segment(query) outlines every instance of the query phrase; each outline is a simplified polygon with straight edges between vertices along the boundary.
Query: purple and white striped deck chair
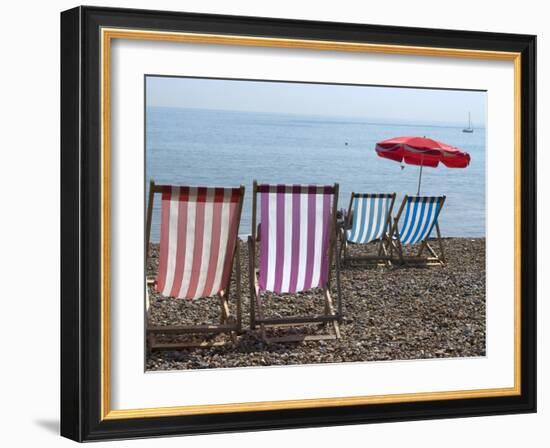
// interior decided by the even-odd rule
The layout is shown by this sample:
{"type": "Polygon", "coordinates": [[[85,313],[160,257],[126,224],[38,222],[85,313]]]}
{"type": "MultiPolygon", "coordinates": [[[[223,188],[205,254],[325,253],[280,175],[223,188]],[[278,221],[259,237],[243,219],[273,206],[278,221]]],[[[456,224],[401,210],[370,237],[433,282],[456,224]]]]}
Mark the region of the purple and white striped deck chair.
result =
{"type": "MultiPolygon", "coordinates": [[[[340,315],[334,312],[329,288],[330,268],[335,241],[335,214],[337,209],[338,185],[323,186],[309,185],[271,185],[254,183],[253,194],[253,209],[252,236],[250,241],[251,279],[255,279],[255,285],[251,285],[251,293],[255,298],[258,316],[255,315],[254,304],[252,304],[252,327],[259,323],[263,330],[266,325],[297,324],[312,322],[336,322],[335,333],[340,333],[336,325],[340,315]],[[264,319],[260,295],[263,291],[278,294],[294,294],[315,288],[322,288],[326,301],[325,312],[323,316],[264,319]],[[259,205],[260,237],[256,239],[256,212],[259,205]],[[256,244],[259,239],[259,270],[255,269],[256,244]]],[[[340,310],[340,298],[338,293],[338,309],[340,310]]],[[[299,340],[306,339],[300,336],[299,340]]]]}

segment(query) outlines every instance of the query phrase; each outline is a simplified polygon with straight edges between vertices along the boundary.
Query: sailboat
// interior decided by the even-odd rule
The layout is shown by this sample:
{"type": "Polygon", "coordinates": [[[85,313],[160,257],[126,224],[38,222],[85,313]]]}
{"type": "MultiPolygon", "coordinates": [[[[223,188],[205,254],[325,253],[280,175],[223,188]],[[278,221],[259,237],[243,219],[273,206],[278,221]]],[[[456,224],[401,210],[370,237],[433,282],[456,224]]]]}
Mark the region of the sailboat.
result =
{"type": "Polygon", "coordinates": [[[463,129],[462,132],[467,133],[473,133],[474,129],[471,126],[471,115],[469,111],[468,116],[468,127],[463,129]]]}

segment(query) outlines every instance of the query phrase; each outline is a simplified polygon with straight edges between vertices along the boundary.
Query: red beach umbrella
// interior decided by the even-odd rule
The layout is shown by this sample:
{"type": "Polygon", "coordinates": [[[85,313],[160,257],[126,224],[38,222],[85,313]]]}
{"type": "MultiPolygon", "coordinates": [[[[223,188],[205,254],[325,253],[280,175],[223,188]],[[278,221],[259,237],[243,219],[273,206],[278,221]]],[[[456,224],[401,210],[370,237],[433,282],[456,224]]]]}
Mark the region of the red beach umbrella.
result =
{"type": "Polygon", "coordinates": [[[398,137],[385,140],[377,143],[375,148],[378,156],[399,162],[403,162],[407,164],[420,166],[420,171],[418,189],[417,195],[420,195],[420,188],[423,166],[436,167],[441,163],[450,168],[466,168],[470,162],[470,155],[456,147],[425,137],[398,137]]]}

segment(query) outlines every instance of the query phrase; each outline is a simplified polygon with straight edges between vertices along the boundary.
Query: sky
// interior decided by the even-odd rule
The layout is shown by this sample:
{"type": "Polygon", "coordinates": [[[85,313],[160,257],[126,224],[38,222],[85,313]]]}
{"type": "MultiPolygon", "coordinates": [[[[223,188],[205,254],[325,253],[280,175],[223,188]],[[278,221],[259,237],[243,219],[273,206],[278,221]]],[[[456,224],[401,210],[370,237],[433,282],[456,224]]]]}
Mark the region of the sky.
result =
{"type": "Polygon", "coordinates": [[[194,78],[160,77],[146,76],[146,103],[148,107],[169,107],[242,111],[359,118],[373,122],[406,122],[466,125],[470,111],[473,127],[484,127],[486,118],[486,92],[373,86],[358,86],[236,80],[221,80],[194,78]]]}

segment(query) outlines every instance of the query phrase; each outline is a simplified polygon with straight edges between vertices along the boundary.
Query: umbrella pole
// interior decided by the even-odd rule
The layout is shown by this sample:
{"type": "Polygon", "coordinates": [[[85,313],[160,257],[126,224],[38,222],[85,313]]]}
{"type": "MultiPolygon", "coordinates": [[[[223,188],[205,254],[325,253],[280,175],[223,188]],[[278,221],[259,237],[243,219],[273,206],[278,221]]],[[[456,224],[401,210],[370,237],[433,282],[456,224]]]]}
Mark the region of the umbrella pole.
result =
{"type": "Polygon", "coordinates": [[[420,167],[419,178],[418,187],[417,196],[421,195],[420,194],[420,190],[422,175],[422,170],[423,166],[421,163],[420,167]]]}

